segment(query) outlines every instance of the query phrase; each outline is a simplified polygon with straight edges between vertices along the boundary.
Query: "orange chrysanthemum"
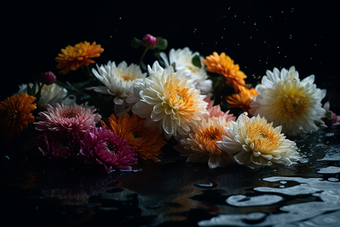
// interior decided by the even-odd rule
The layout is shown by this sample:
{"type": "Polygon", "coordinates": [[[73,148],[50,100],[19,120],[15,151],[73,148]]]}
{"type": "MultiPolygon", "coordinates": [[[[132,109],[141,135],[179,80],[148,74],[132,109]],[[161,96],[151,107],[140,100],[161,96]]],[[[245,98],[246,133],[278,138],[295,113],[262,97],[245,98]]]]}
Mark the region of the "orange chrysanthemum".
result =
{"type": "Polygon", "coordinates": [[[34,117],[31,112],[37,108],[35,103],[33,104],[36,98],[27,94],[28,93],[23,93],[20,95],[14,95],[8,98],[4,101],[0,101],[0,134],[6,137],[7,140],[11,140],[14,134],[19,134],[23,129],[28,127],[28,123],[34,122],[34,117]]]}
{"type": "Polygon", "coordinates": [[[141,159],[150,159],[156,161],[160,161],[156,156],[161,155],[164,153],[160,150],[166,143],[163,138],[160,134],[158,127],[152,127],[144,128],[144,120],[133,114],[131,118],[128,114],[126,114],[117,118],[112,114],[108,119],[108,125],[105,124],[104,121],[101,121],[102,126],[104,126],[111,130],[114,134],[118,135],[123,139],[127,140],[128,144],[135,149],[135,151],[141,159]]]}
{"type": "Polygon", "coordinates": [[[227,97],[226,100],[229,104],[231,108],[240,108],[244,110],[242,111],[249,112],[250,106],[250,105],[253,101],[252,97],[256,96],[258,94],[256,90],[253,88],[249,89],[244,87],[240,87],[240,92],[227,97]]]}
{"type": "Polygon", "coordinates": [[[65,49],[61,49],[61,51],[55,59],[58,62],[57,67],[59,69],[64,69],[59,72],[64,74],[68,73],[71,70],[75,70],[79,68],[79,67],[83,65],[88,66],[90,62],[91,63],[95,63],[96,62],[90,58],[99,57],[100,55],[104,50],[101,46],[102,45],[97,45],[96,42],[90,43],[85,41],[84,43],[82,42],[75,45],[74,47],[69,45],[65,49]]]}
{"type": "Polygon", "coordinates": [[[223,52],[219,55],[215,52],[213,52],[213,55],[207,56],[205,60],[203,60],[203,62],[207,67],[207,71],[223,75],[226,79],[226,83],[228,84],[232,83],[236,92],[240,91],[240,87],[246,87],[246,85],[244,79],[248,77],[241,71],[240,72],[240,68],[238,64],[234,64],[234,61],[228,56],[223,52]]]}

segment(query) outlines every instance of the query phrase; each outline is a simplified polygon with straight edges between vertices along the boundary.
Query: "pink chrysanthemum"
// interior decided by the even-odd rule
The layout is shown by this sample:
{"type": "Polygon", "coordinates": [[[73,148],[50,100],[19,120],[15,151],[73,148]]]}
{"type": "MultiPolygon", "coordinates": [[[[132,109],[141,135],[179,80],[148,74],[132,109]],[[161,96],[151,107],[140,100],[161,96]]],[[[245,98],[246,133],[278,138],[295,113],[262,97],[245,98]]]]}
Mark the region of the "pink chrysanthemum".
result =
{"type": "Polygon", "coordinates": [[[35,128],[39,131],[65,131],[72,132],[70,131],[77,132],[84,132],[88,129],[94,127],[96,123],[100,122],[101,116],[93,113],[97,110],[93,107],[87,107],[83,105],[76,105],[78,104],[68,106],[63,104],[58,104],[58,103],[53,106],[49,105],[46,106],[47,110],[39,113],[39,116],[36,118],[39,122],[34,122],[35,128]]]}
{"type": "Polygon", "coordinates": [[[220,105],[217,105],[213,106],[214,102],[214,101],[210,99],[211,95],[209,95],[203,100],[208,103],[207,110],[209,114],[208,118],[206,119],[213,117],[219,118],[220,117],[225,119],[226,121],[227,122],[232,121],[236,121],[236,117],[232,114],[229,114],[229,111],[223,112],[220,107],[220,105]]]}
{"type": "Polygon", "coordinates": [[[39,150],[42,154],[50,159],[67,159],[69,160],[75,158],[79,150],[80,146],[79,146],[81,135],[78,133],[71,132],[67,133],[63,132],[59,132],[47,131],[33,140],[37,145],[39,150]]]}
{"type": "Polygon", "coordinates": [[[121,169],[131,169],[131,166],[137,163],[137,155],[132,147],[128,145],[127,141],[122,139],[117,135],[116,135],[108,129],[104,127],[98,128],[94,127],[85,132],[83,137],[80,143],[80,150],[78,156],[79,159],[84,160],[88,164],[97,164],[102,166],[105,171],[110,171],[116,168],[121,169]]]}

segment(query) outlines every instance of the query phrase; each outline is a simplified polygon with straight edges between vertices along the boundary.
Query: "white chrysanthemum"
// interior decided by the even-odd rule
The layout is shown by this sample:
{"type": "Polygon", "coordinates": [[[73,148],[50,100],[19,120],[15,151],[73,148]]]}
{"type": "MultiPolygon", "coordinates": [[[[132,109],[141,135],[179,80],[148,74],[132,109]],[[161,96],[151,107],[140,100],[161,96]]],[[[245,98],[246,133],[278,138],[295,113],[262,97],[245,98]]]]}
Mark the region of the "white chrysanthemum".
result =
{"type": "Polygon", "coordinates": [[[178,144],[173,147],[180,152],[182,156],[188,156],[186,162],[207,162],[210,168],[222,167],[226,166],[232,162],[232,155],[228,152],[223,151],[217,146],[216,142],[222,140],[222,136],[227,134],[223,127],[229,127],[229,122],[227,122],[225,118],[221,117],[211,117],[206,120],[201,121],[198,126],[193,128],[191,132],[184,137],[178,140],[178,144]]]}
{"type": "Polygon", "coordinates": [[[301,159],[301,156],[298,154],[296,144],[292,141],[285,138],[284,134],[281,134],[281,126],[275,127],[277,128],[272,127],[272,123],[267,123],[267,119],[262,118],[258,115],[250,118],[247,115],[241,114],[238,118],[236,122],[231,121],[229,125],[230,128],[224,127],[228,136],[223,136],[223,140],[217,142],[217,145],[221,150],[232,153],[236,153],[234,156],[234,160],[241,165],[245,165],[251,168],[256,168],[262,166],[268,166],[274,163],[280,164],[288,166],[301,159]]]}
{"type": "MultiPolygon", "coordinates": [[[[48,104],[53,105],[56,103],[63,103],[63,99],[67,96],[67,91],[65,88],[61,87],[55,83],[48,85],[44,85],[42,86],[41,95],[40,99],[38,103],[39,108],[43,108],[48,104]]],[[[22,84],[23,85],[19,85],[19,90],[17,94],[27,93],[27,84],[22,84]]],[[[36,91],[34,92],[38,92],[38,84],[36,84],[36,91]]],[[[31,83],[28,84],[31,88],[34,85],[31,83]]]]}
{"type": "Polygon", "coordinates": [[[178,72],[174,72],[172,67],[170,67],[163,69],[156,60],[152,68],[148,65],[149,77],[144,79],[144,83],[141,83],[140,86],[135,87],[141,90],[135,90],[140,96],[140,100],[132,107],[132,112],[143,118],[146,118],[146,126],[150,126],[154,123],[158,124],[161,130],[164,131],[166,138],[170,138],[172,136],[179,136],[187,134],[190,130],[190,126],[196,125],[207,113],[206,109],[207,103],[203,100],[205,96],[200,94],[199,90],[195,89],[191,82],[178,72]]]}
{"type": "Polygon", "coordinates": [[[160,53],[161,58],[163,59],[167,67],[174,63],[176,71],[180,71],[184,76],[192,81],[196,88],[200,90],[202,94],[207,94],[211,91],[212,87],[212,81],[208,78],[204,63],[203,62],[204,58],[197,52],[193,53],[187,46],[183,49],[171,49],[169,53],[169,58],[170,62],[169,62],[165,53],[163,52],[160,53]],[[192,64],[192,58],[196,55],[200,56],[200,58],[202,67],[198,67],[192,64]]]}
{"type": "Polygon", "coordinates": [[[131,109],[132,105],[126,102],[126,98],[131,95],[133,95],[133,89],[134,83],[143,81],[147,74],[142,72],[139,66],[135,64],[127,65],[128,64],[124,61],[117,65],[116,67],[116,63],[109,61],[107,65],[97,66],[97,71],[96,69],[92,69],[93,74],[102,82],[105,86],[92,87],[87,89],[92,89],[98,93],[107,94],[114,96],[115,109],[116,115],[121,115],[127,112],[131,109]]]}
{"type": "Polygon", "coordinates": [[[314,83],[314,75],[311,75],[300,81],[298,73],[293,66],[288,71],[282,68],[281,73],[276,67],[272,72],[268,70],[267,75],[262,78],[261,84],[257,85],[255,89],[259,94],[253,98],[254,100],[250,106],[250,113],[254,116],[259,114],[264,117],[275,126],[281,125],[283,133],[290,135],[294,135],[305,132],[311,132],[318,129],[315,122],[321,122],[321,118],[325,112],[321,105],[321,100],[326,96],[326,90],[317,89],[314,83]]]}

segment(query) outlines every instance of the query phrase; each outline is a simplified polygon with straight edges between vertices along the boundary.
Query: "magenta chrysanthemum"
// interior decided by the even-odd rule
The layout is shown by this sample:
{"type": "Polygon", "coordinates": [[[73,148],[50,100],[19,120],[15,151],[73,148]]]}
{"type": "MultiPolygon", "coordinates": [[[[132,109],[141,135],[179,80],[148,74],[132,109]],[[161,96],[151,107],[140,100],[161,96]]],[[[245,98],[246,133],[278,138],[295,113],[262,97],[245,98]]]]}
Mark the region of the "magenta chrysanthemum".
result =
{"type": "Polygon", "coordinates": [[[58,104],[58,103],[53,106],[49,105],[46,106],[47,110],[39,113],[39,115],[36,119],[39,121],[34,123],[35,127],[38,131],[63,131],[84,132],[88,129],[94,127],[96,123],[100,121],[101,117],[99,114],[95,114],[96,109],[93,107],[87,107],[83,105],[76,105],[78,104],[68,106],[63,104],[58,104]]]}
{"type": "Polygon", "coordinates": [[[68,133],[63,132],[57,132],[47,131],[33,140],[37,145],[39,150],[42,154],[50,159],[67,159],[69,160],[75,158],[79,150],[80,146],[79,146],[81,135],[77,133],[72,132],[68,133]]]}
{"type": "Polygon", "coordinates": [[[85,161],[85,163],[90,164],[97,164],[102,166],[105,171],[110,171],[116,168],[119,169],[131,169],[131,166],[137,163],[137,155],[132,147],[128,145],[127,141],[122,139],[117,135],[116,135],[105,127],[97,128],[94,127],[85,132],[83,138],[80,143],[80,151],[78,155],[78,158],[85,161]]]}

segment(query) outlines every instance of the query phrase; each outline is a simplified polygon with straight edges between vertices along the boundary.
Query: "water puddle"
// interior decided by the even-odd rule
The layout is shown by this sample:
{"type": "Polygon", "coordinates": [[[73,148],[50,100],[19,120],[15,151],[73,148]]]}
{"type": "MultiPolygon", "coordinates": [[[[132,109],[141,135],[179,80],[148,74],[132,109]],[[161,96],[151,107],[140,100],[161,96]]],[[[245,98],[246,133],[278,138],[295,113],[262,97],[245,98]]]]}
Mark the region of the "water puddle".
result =
{"type": "MultiPolygon", "coordinates": [[[[307,196],[315,197],[314,201],[295,203],[279,207],[280,213],[253,212],[245,214],[221,214],[208,220],[199,221],[198,226],[272,226],[276,227],[283,226],[338,226],[340,219],[340,183],[338,179],[333,177],[326,180],[322,178],[283,177],[278,176],[276,177],[268,177],[261,180],[265,182],[274,183],[278,182],[284,184],[291,182],[299,183],[300,184],[284,188],[275,186],[271,187],[254,187],[254,191],[268,194],[254,196],[236,195],[231,196],[225,201],[230,205],[242,207],[243,206],[266,206],[276,204],[284,199],[279,195],[287,196],[293,198],[307,196]]],[[[318,171],[325,174],[334,173],[338,173],[340,167],[329,166],[318,171]]]]}

